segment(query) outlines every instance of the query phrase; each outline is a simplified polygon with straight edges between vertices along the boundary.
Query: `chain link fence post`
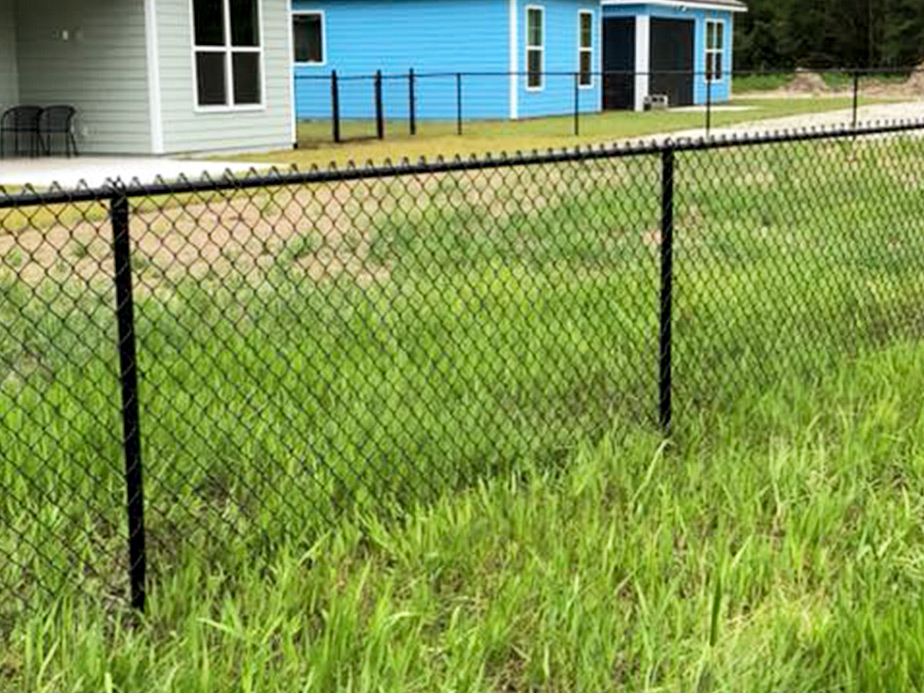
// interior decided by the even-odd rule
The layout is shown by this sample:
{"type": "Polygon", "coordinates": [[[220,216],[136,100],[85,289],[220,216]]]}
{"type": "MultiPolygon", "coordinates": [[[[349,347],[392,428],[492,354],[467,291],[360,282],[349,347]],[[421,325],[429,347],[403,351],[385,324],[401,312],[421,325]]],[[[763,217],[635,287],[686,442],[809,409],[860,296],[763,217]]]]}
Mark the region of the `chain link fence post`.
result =
{"type": "Polygon", "coordinates": [[[383,140],[385,136],[384,125],[384,111],[383,102],[382,83],[383,79],[381,69],[375,73],[374,84],[375,118],[376,120],[376,135],[378,140],[383,140]]]}
{"type": "Polygon", "coordinates": [[[670,432],[672,420],[672,320],[673,250],[674,180],[675,153],[672,145],[669,141],[661,155],[662,165],[660,264],[659,356],[659,422],[665,434],[670,432]]]}
{"type": "Polygon", "coordinates": [[[331,93],[332,127],[332,138],[334,143],[341,143],[340,115],[339,96],[339,88],[337,72],[334,69],[331,73],[331,93]]]}
{"type": "Polygon", "coordinates": [[[116,194],[110,200],[110,218],[113,236],[114,273],[121,396],[121,407],[125,464],[126,504],[128,523],[129,577],[131,588],[131,605],[142,612],[145,607],[145,583],[146,563],[143,484],[138,397],[137,366],[134,327],[134,312],[129,225],[130,215],[128,198],[123,194],[116,194]]]}
{"type": "Polygon", "coordinates": [[[410,68],[408,75],[409,118],[409,134],[412,136],[416,135],[417,130],[416,123],[416,104],[415,85],[416,79],[414,69],[410,68]]]}

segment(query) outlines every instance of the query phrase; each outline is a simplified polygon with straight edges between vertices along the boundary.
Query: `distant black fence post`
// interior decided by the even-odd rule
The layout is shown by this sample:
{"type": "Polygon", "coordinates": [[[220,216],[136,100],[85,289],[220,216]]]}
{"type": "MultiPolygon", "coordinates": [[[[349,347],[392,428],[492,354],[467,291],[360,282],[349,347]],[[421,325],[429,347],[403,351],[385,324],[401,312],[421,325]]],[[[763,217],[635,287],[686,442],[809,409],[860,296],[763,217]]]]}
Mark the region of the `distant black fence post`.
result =
{"type": "Polygon", "coordinates": [[[659,423],[665,433],[670,433],[672,418],[672,326],[673,244],[674,190],[674,170],[675,154],[672,144],[668,145],[662,153],[661,236],[660,241],[660,294],[659,339],[659,423]]]}
{"type": "Polygon", "coordinates": [[[384,119],[382,91],[382,73],[380,69],[375,73],[374,84],[375,115],[376,121],[376,133],[379,140],[384,139],[384,119]]]}
{"type": "Polygon", "coordinates": [[[332,138],[334,143],[341,143],[340,118],[339,95],[339,87],[337,73],[334,69],[331,74],[331,98],[332,120],[332,138]]]}
{"type": "Polygon", "coordinates": [[[856,129],[858,125],[858,111],[859,85],[860,75],[859,71],[854,71],[853,78],[853,95],[852,118],[852,128],[856,129]]]}
{"type": "Polygon", "coordinates": [[[456,112],[457,132],[458,136],[463,134],[463,121],[462,98],[462,73],[456,73],[456,112]]]}
{"type": "Polygon", "coordinates": [[[707,72],[706,79],[706,110],[705,133],[706,137],[710,137],[711,127],[712,103],[712,81],[711,77],[707,72]]]}
{"type": "Polygon", "coordinates": [[[409,114],[409,132],[411,136],[416,135],[416,109],[415,86],[415,76],[414,69],[410,68],[408,75],[409,114]]]}
{"type": "Polygon", "coordinates": [[[579,99],[580,89],[580,73],[575,73],[574,78],[574,111],[573,115],[574,121],[574,135],[579,137],[580,131],[579,99]]]}
{"type": "Polygon", "coordinates": [[[129,229],[129,204],[126,195],[116,195],[110,199],[110,218],[113,236],[114,278],[115,283],[117,328],[121,389],[121,403],[128,525],[129,577],[131,589],[131,603],[134,608],[144,611],[146,598],[145,585],[146,562],[143,483],[140,436],[140,421],[138,399],[137,366],[134,327],[131,252],[129,229]]]}

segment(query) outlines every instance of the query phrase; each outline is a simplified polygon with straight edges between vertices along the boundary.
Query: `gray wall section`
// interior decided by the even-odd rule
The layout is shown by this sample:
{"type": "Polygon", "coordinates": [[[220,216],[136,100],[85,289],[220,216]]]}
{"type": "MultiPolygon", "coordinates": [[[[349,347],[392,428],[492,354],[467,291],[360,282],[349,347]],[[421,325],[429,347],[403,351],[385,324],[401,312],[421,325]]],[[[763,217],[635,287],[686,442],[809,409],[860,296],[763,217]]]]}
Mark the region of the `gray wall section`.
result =
{"type": "Polygon", "coordinates": [[[292,119],[290,36],[288,0],[261,0],[262,34],[264,50],[265,104],[261,110],[249,111],[204,112],[196,110],[192,42],[191,0],[157,0],[159,66],[165,151],[171,153],[186,152],[265,150],[288,148],[292,145],[291,125],[292,119]]]}
{"type": "Polygon", "coordinates": [[[14,13],[13,0],[0,0],[0,112],[13,105],[19,101],[17,64],[16,55],[16,42],[14,26],[14,13]]]}
{"type": "Polygon", "coordinates": [[[151,149],[143,0],[28,0],[17,3],[17,39],[20,100],[44,105],[63,103],[74,105],[78,109],[77,138],[81,151],[89,153],[149,153],[151,149]]]}

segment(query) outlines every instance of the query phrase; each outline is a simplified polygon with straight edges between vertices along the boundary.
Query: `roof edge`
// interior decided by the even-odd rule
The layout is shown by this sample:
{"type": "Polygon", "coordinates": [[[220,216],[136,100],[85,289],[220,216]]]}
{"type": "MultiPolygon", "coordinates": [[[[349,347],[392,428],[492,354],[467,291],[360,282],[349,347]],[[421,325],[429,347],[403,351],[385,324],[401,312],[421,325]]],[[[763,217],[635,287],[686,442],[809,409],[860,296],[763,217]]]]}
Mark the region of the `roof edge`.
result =
{"type": "Polygon", "coordinates": [[[733,3],[713,2],[697,0],[601,0],[602,6],[635,5],[651,5],[673,7],[678,7],[682,9],[686,9],[690,8],[732,12],[739,13],[748,12],[748,8],[744,3],[736,1],[733,3]]]}

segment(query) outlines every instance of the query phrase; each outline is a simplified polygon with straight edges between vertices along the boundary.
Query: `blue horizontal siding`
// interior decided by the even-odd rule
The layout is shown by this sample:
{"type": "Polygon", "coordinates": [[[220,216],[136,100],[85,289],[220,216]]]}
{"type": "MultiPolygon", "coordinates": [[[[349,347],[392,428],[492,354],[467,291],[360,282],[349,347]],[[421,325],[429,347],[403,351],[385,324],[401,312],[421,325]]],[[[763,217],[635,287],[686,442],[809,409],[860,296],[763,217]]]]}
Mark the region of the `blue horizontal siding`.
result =
{"type": "MultiPolygon", "coordinates": [[[[456,117],[456,72],[506,72],[509,68],[509,37],[508,0],[308,0],[293,0],[293,10],[319,10],[325,13],[326,64],[322,66],[296,65],[296,114],[301,119],[330,117],[330,72],[335,69],[340,77],[340,98],[341,118],[374,118],[374,92],[372,79],[352,79],[355,75],[370,75],[380,70],[387,76],[383,81],[383,104],[387,118],[408,118],[409,108],[407,73],[412,67],[419,75],[416,84],[417,115],[421,118],[448,119],[456,117]]],[[[509,79],[501,76],[463,78],[463,116],[473,118],[506,118],[509,114],[509,79]]]]}
{"type": "Polygon", "coordinates": [[[714,19],[725,22],[725,43],[723,55],[723,78],[711,84],[711,98],[713,102],[722,103],[731,99],[731,83],[733,28],[732,12],[695,9],[685,10],[654,5],[638,4],[639,5],[604,6],[604,17],[635,16],[648,16],[656,18],[692,20],[695,22],[694,38],[694,69],[697,74],[694,80],[694,102],[701,105],[707,102],[707,83],[705,77],[705,59],[706,19],[714,19]]]}
{"type": "MultiPolygon", "coordinates": [[[[462,114],[464,118],[499,119],[510,116],[510,68],[508,0],[292,0],[294,11],[324,11],[326,63],[322,65],[295,65],[296,113],[299,119],[329,118],[331,114],[330,72],[336,68],[339,78],[340,113],[343,119],[372,119],[375,114],[374,83],[370,76],[380,69],[383,74],[383,106],[387,119],[406,119],[409,113],[409,69],[415,69],[416,114],[419,119],[455,119],[458,107],[456,73],[462,73],[462,114]]],[[[535,4],[545,9],[545,80],[542,90],[527,90],[525,73],[516,79],[518,118],[572,114],[575,104],[575,73],[578,69],[578,11],[589,10],[593,13],[593,70],[602,70],[602,20],[604,16],[640,16],[689,19],[695,21],[695,68],[694,99],[699,105],[706,102],[705,59],[705,20],[711,18],[726,22],[725,75],[711,87],[714,102],[727,101],[731,96],[732,34],[732,13],[720,11],[684,10],[645,4],[601,7],[597,0],[517,0],[517,70],[526,72],[526,8],[535,4]]],[[[595,75],[592,87],[578,89],[578,106],[582,112],[596,112],[602,108],[601,79],[595,75]]]]}
{"type": "MultiPolygon", "coordinates": [[[[518,54],[519,72],[525,73],[518,80],[519,117],[526,118],[553,115],[565,115],[573,113],[575,100],[575,81],[574,74],[579,68],[578,59],[578,10],[589,10],[593,12],[593,71],[601,71],[601,6],[596,0],[518,0],[518,54]],[[542,89],[538,91],[527,89],[526,25],[527,7],[540,7],[544,9],[545,19],[545,39],[544,72],[551,73],[546,76],[542,89]]],[[[598,112],[602,106],[602,89],[599,77],[595,76],[591,87],[578,89],[578,102],[581,112],[598,112]]]]}

